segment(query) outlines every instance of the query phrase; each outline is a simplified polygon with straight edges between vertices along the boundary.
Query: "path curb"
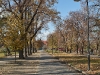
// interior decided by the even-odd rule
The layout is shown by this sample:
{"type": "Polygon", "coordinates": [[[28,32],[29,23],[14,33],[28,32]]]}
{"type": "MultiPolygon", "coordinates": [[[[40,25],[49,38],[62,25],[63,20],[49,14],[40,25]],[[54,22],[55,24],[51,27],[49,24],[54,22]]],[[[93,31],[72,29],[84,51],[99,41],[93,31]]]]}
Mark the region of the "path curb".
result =
{"type": "Polygon", "coordinates": [[[83,74],[84,75],[88,75],[86,72],[79,69],[78,69],[70,64],[67,65],[71,67],[74,69],[78,72],[83,74]]]}

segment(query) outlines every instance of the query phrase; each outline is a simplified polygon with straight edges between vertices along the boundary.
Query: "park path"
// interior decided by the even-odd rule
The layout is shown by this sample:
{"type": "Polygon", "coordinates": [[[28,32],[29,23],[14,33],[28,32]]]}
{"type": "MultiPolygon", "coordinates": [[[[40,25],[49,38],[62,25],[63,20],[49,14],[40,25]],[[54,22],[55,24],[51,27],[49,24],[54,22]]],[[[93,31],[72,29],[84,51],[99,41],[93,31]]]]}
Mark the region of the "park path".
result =
{"type": "Polygon", "coordinates": [[[38,72],[39,70],[38,75],[82,75],[82,73],[79,73],[77,72],[73,69],[65,64],[61,64],[58,59],[56,59],[44,51],[42,50],[38,51],[40,52],[40,58],[39,63],[40,61],[40,66],[37,68],[39,68],[38,72]]]}
{"type": "Polygon", "coordinates": [[[17,60],[15,64],[15,60],[14,56],[9,56],[5,58],[1,58],[0,61],[0,75],[36,75],[38,70],[39,62],[38,61],[39,55],[38,51],[37,53],[35,53],[32,55],[24,59],[22,59],[22,60],[17,58],[17,60]]]}
{"type": "Polygon", "coordinates": [[[82,75],[82,73],[79,73],[77,72],[73,69],[69,67],[65,64],[61,64],[58,59],[56,59],[47,53],[43,50],[39,50],[38,52],[33,54],[33,55],[28,57],[28,58],[22,60],[18,59],[17,60],[16,64],[14,61],[14,56],[8,56],[10,57],[0,59],[0,75],[82,75]]]}

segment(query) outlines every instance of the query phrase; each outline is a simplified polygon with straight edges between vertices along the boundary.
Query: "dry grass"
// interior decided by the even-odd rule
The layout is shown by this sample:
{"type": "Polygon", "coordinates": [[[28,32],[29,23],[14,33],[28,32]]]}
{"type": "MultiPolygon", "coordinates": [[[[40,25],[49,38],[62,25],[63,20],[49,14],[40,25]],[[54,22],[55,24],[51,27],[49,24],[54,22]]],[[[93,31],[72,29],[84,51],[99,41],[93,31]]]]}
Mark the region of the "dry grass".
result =
{"type": "MultiPolygon", "coordinates": [[[[77,69],[81,70],[91,75],[100,75],[100,58],[93,58],[92,56],[91,61],[91,67],[90,65],[91,69],[90,71],[86,71],[88,70],[88,61],[86,56],[84,55],[80,55],[73,53],[70,54],[62,52],[63,53],[54,53],[53,56],[57,58],[61,61],[66,63],[69,64],[77,69]]],[[[50,54],[51,54],[51,53],[50,52],[50,54]]]]}
{"type": "Polygon", "coordinates": [[[0,58],[1,58],[5,56],[4,53],[0,53],[0,58]]]}

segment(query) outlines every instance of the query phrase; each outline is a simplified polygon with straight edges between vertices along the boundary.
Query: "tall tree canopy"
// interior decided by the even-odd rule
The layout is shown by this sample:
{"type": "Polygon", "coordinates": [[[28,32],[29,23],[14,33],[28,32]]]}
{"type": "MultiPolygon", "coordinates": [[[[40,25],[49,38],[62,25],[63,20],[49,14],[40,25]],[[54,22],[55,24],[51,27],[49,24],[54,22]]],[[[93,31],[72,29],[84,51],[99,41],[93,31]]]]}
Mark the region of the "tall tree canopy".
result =
{"type": "Polygon", "coordinates": [[[7,27],[6,25],[6,34],[4,39],[6,44],[9,45],[11,45],[15,47],[16,44],[16,48],[17,47],[22,49],[24,47],[25,41],[26,40],[27,42],[30,41],[30,45],[32,45],[32,40],[37,34],[41,29],[46,27],[48,22],[53,21],[55,23],[58,18],[59,18],[58,14],[60,13],[58,12],[57,11],[57,10],[53,8],[54,4],[57,3],[57,0],[1,0],[1,10],[2,14],[0,15],[4,15],[7,18],[6,23],[7,27]],[[9,40],[9,41],[6,40],[10,39],[9,40]],[[15,42],[15,45],[14,44],[15,42]],[[20,47],[21,46],[23,47],[20,47]]]}

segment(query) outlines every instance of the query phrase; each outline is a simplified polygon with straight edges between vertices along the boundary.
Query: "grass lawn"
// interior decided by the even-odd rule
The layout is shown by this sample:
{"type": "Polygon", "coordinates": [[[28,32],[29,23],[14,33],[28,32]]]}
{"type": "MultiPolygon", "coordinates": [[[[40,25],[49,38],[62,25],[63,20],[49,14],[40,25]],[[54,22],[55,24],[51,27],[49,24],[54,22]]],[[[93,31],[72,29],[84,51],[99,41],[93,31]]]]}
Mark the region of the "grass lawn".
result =
{"type": "Polygon", "coordinates": [[[3,52],[2,54],[0,51],[0,58],[4,57],[5,56],[3,52]]]}
{"type": "MultiPolygon", "coordinates": [[[[5,56],[4,52],[0,52],[0,58],[6,57],[5,56]]],[[[11,52],[12,55],[16,55],[15,54],[15,52],[11,52]]],[[[18,54],[18,52],[16,52],[16,54],[18,54]]]]}
{"type": "Polygon", "coordinates": [[[88,70],[88,61],[86,56],[84,55],[82,55],[78,54],[80,55],[73,53],[66,53],[62,52],[58,53],[60,52],[54,53],[52,54],[52,52],[51,51],[47,51],[54,56],[55,57],[57,58],[62,62],[69,64],[77,69],[84,71],[89,74],[94,75],[100,75],[100,58],[95,58],[91,57],[91,65],[90,66],[91,70],[90,71],[86,71],[88,70]]]}

